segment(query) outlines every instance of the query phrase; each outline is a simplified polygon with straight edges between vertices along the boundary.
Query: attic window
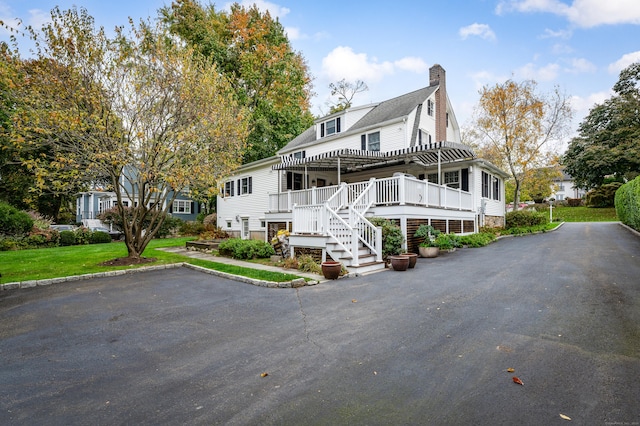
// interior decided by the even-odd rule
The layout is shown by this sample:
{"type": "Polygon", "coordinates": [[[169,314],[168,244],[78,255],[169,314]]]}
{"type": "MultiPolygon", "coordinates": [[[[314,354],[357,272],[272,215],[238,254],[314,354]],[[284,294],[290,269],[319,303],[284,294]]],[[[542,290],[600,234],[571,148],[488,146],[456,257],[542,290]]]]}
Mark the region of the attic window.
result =
{"type": "Polygon", "coordinates": [[[427,112],[429,116],[433,116],[434,114],[434,103],[433,101],[429,99],[427,102],[427,112]]]}
{"type": "Polygon", "coordinates": [[[339,116],[337,118],[329,120],[321,124],[321,137],[329,136],[341,131],[341,121],[339,116]]]}

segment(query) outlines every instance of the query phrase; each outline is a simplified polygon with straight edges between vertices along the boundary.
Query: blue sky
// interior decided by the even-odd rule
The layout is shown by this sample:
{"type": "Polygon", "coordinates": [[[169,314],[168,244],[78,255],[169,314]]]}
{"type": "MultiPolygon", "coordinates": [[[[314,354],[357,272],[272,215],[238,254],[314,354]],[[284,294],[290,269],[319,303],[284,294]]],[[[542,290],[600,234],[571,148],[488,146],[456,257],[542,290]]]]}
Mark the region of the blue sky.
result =
{"type": "MultiPolygon", "coordinates": [[[[570,97],[575,111],[574,129],[593,105],[608,98],[622,68],[640,60],[640,0],[482,0],[416,1],[400,0],[379,2],[260,0],[255,2],[263,10],[269,10],[285,27],[294,48],[306,58],[314,79],[313,113],[317,115],[328,111],[329,83],[345,78],[352,81],[359,79],[367,83],[369,90],[356,96],[354,105],[382,101],[428,85],[428,68],[437,62],[447,71],[447,88],[458,120],[463,127],[472,117],[472,112],[479,99],[479,88],[512,78],[516,80],[535,79],[541,91],[551,91],[556,85],[570,97]]],[[[115,26],[126,24],[128,18],[157,17],[156,11],[171,0],[0,0],[0,20],[15,24],[15,18],[38,27],[48,19],[50,10],[57,4],[64,9],[75,5],[85,7],[98,24],[109,30],[115,26]]],[[[214,2],[218,9],[228,7],[228,2],[214,2]]],[[[8,40],[7,32],[0,29],[0,39],[8,40]]]]}

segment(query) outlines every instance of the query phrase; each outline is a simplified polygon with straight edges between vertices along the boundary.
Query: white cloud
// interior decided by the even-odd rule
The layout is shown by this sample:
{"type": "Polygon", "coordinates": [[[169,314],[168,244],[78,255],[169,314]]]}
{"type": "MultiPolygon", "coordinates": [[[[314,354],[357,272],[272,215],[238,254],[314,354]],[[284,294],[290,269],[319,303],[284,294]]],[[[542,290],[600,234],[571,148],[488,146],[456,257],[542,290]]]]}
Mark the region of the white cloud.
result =
{"type": "Polygon", "coordinates": [[[599,92],[593,93],[585,97],[576,96],[572,96],[570,100],[572,107],[576,113],[576,116],[586,116],[591,108],[592,108],[597,104],[602,104],[603,102],[611,97],[613,93],[610,90],[605,92],[599,92]]]}
{"type": "Polygon", "coordinates": [[[299,28],[295,27],[285,27],[285,32],[289,40],[294,40],[305,39],[308,37],[307,36],[301,33],[299,28]]]}
{"type": "Polygon", "coordinates": [[[529,63],[524,66],[516,70],[514,73],[517,78],[524,79],[530,79],[535,80],[539,82],[550,81],[555,80],[558,75],[559,68],[561,67],[557,64],[548,64],[542,67],[536,67],[534,63],[529,63]]]}
{"type": "Polygon", "coordinates": [[[34,29],[39,30],[47,23],[51,21],[51,17],[49,13],[39,9],[32,9],[28,11],[29,17],[28,24],[32,26],[34,29]]]}
{"type": "Polygon", "coordinates": [[[512,11],[526,13],[533,13],[537,12],[550,13],[565,17],[572,23],[584,28],[588,28],[603,25],[628,24],[640,25],[640,3],[636,0],[575,0],[569,5],[558,0],[509,0],[500,2],[496,8],[496,14],[502,14],[512,11]]]}
{"type": "MultiPolygon", "coordinates": [[[[238,3],[245,8],[250,8],[255,4],[257,8],[261,11],[268,11],[272,18],[281,18],[287,15],[290,11],[290,9],[264,0],[243,0],[236,3],[238,3]]],[[[230,10],[231,6],[234,2],[225,3],[224,10],[230,10]]]]}
{"type": "Polygon", "coordinates": [[[472,80],[474,84],[475,89],[479,91],[486,86],[490,86],[508,79],[508,77],[500,76],[494,74],[488,71],[483,70],[472,73],[469,75],[472,80]]]}
{"type": "Polygon", "coordinates": [[[401,59],[394,62],[395,67],[401,70],[413,72],[418,74],[423,73],[428,71],[429,67],[421,58],[415,57],[406,57],[401,59]]]}
{"type": "Polygon", "coordinates": [[[547,28],[542,35],[538,37],[542,39],[552,38],[556,38],[567,39],[571,38],[572,32],[568,30],[559,30],[555,31],[547,28]]]}
{"type": "Polygon", "coordinates": [[[361,80],[367,83],[372,83],[380,81],[384,76],[393,74],[397,71],[408,71],[416,73],[423,73],[428,70],[428,66],[422,59],[415,57],[408,57],[402,58],[393,62],[389,61],[380,62],[375,58],[369,58],[366,53],[355,53],[350,47],[344,46],[337,47],[322,59],[322,74],[330,81],[336,81],[345,78],[348,80],[361,80]]]}
{"type": "Polygon", "coordinates": [[[562,43],[557,43],[552,46],[552,53],[556,55],[561,55],[571,53],[574,51],[572,47],[566,44],[562,43]]]}
{"type": "Polygon", "coordinates": [[[491,40],[496,40],[496,36],[492,29],[486,24],[475,23],[468,26],[460,28],[459,33],[460,37],[464,40],[471,36],[477,36],[484,39],[491,40]]]}
{"type": "Polygon", "coordinates": [[[636,62],[640,62],[640,51],[637,51],[623,55],[620,59],[613,63],[609,65],[608,69],[609,73],[613,74],[617,74],[625,68],[632,64],[636,62]]]}
{"type": "Polygon", "coordinates": [[[570,64],[570,68],[565,68],[566,73],[567,72],[576,74],[579,73],[595,72],[597,68],[594,64],[587,60],[583,58],[573,58],[569,60],[570,64]]]}

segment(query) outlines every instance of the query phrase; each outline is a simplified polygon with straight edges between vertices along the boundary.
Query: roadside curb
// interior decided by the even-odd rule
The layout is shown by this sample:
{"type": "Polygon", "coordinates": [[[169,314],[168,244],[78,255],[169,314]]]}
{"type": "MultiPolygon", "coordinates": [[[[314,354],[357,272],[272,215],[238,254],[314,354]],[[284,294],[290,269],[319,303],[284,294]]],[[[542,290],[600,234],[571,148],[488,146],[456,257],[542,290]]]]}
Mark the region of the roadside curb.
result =
{"type": "Polygon", "coordinates": [[[515,235],[513,234],[505,235],[501,235],[496,238],[495,241],[497,241],[501,239],[515,237],[521,237],[531,235],[541,234],[553,232],[557,230],[563,226],[566,222],[561,222],[558,226],[552,229],[544,231],[538,231],[530,233],[519,234],[515,235]]]}
{"type": "Polygon", "coordinates": [[[618,222],[620,226],[621,226],[637,236],[640,237],[640,232],[639,232],[633,228],[621,222],[618,222]]]}
{"type": "Polygon", "coordinates": [[[19,289],[31,288],[39,286],[45,286],[75,281],[87,280],[97,278],[118,276],[135,273],[178,268],[183,267],[205,273],[257,286],[269,288],[297,288],[305,286],[311,286],[319,284],[320,280],[312,281],[307,281],[303,278],[295,279],[291,281],[277,282],[260,280],[209,269],[184,262],[180,263],[150,266],[130,269],[110,271],[97,273],[38,280],[33,280],[0,284],[0,291],[19,289]]]}

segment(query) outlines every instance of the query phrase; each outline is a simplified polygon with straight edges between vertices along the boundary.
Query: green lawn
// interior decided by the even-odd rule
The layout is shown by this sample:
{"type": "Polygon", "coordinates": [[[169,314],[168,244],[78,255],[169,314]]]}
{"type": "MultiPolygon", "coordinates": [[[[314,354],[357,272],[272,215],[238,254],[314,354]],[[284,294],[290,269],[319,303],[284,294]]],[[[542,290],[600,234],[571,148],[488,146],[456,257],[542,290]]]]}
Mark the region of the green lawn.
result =
{"type": "Polygon", "coordinates": [[[144,266],[185,262],[207,268],[263,280],[280,282],[289,281],[300,277],[294,275],[239,267],[216,262],[200,260],[162,251],[156,249],[166,247],[184,246],[185,242],[194,238],[180,238],[152,240],[143,254],[145,257],[156,258],[157,262],[139,265],[112,267],[98,265],[101,263],[115,258],[127,256],[126,246],[121,242],[76,246],[0,252],[0,283],[6,283],[53,278],[135,268],[144,266]]]}
{"type": "MultiPolygon", "coordinates": [[[[559,206],[553,208],[553,215],[554,221],[577,222],[591,222],[614,221],[618,221],[615,208],[599,208],[577,207],[565,207],[559,206]]],[[[546,209],[546,213],[548,214],[548,209],[546,209]]]]}

